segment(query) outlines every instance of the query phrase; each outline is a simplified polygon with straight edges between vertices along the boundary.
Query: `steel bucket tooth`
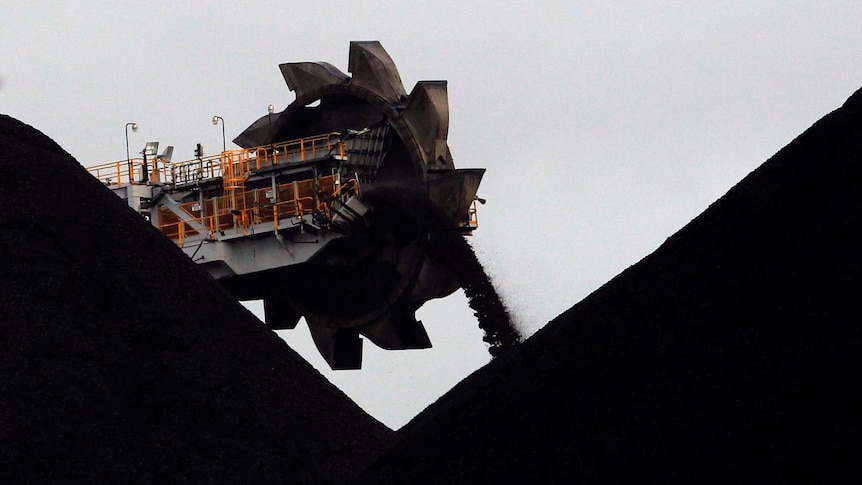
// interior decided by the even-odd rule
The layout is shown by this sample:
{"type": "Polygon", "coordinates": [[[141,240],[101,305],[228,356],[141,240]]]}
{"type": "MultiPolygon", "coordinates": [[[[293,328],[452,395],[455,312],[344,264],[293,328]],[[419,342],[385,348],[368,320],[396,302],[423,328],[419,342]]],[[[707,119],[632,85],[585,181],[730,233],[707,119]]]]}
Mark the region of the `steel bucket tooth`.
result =
{"type": "Polygon", "coordinates": [[[319,352],[333,370],[352,370],[361,369],[362,355],[362,341],[355,329],[336,329],[314,324],[309,321],[309,329],[315,344],[319,352]]]}
{"type": "Polygon", "coordinates": [[[432,344],[422,323],[416,320],[412,312],[399,315],[394,313],[360,329],[360,333],[379,347],[388,350],[421,349],[431,348],[432,344]]]}
{"type": "Polygon", "coordinates": [[[294,329],[301,318],[301,314],[282,298],[264,298],[264,309],[265,321],[268,326],[276,330],[289,329],[294,329]]]}

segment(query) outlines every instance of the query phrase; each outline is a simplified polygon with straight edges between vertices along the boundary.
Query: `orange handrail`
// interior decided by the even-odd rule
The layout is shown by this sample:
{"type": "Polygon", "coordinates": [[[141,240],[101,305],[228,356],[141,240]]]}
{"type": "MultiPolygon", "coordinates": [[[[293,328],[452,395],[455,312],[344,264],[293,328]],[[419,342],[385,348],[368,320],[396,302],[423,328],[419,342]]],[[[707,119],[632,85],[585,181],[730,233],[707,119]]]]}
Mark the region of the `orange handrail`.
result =
{"type": "MultiPolygon", "coordinates": [[[[243,174],[247,175],[253,168],[257,170],[270,166],[285,163],[302,162],[330,155],[337,148],[339,157],[344,158],[345,151],[340,133],[334,132],[247,149],[227,150],[218,155],[209,156],[180,162],[149,161],[148,172],[149,180],[155,183],[182,185],[225,176],[227,174],[233,178],[231,182],[236,183],[243,174]]],[[[86,168],[93,176],[110,186],[134,185],[145,183],[139,175],[143,173],[143,158],[126,159],[92,166],[86,168]]]]}
{"type": "MultiPolygon", "coordinates": [[[[255,225],[272,222],[274,230],[278,230],[280,219],[302,217],[320,211],[329,216],[329,198],[360,192],[359,180],[351,179],[339,184],[336,175],[321,176],[279,184],[273,190],[268,187],[245,189],[245,180],[256,169],[279,163],[289,163],[331,155],[336,148],[343,154],[344,147],[337,132],[248,150],[227,150],[218,155],[183,162],[154,164],[150,171],[151,181],[180,184],[192,184],[204,179],[222,177],[223,191],[220,195],[200,201],[181,203],[179,208],[200,224],[201,232],[165,207],[158,208],[159,229],[182,247],[189,238],[195,235],[211,238],[226,229],[235,228],[245,234],[255,225]],[[320,192],[328,196],[317,197],[320,192]],[[272,203],[261,203],[268,199],[272,203]]],[[[110,185],[143,183],[135,180],[136,174],[142,173],[142,159],[134,159],[127,164],[121,161],[88,168],[92,173],[110,185]]]]}

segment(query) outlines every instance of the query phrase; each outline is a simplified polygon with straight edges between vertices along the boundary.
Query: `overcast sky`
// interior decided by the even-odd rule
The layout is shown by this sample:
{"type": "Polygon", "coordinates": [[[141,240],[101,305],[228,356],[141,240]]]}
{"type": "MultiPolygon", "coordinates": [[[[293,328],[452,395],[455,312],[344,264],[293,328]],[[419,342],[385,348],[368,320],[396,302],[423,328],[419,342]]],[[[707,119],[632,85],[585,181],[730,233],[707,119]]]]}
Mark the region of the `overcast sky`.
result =
{"type": "MultiPolygon", "coordinates": [[[[720,2],[434,1],[291,1],[279,2],[121,1],[3,2],[0,35],[0,110],[45,132],[86,166],[125,158],[125,123],[138,122],[140,131],[129,135],[132,153],[139,152],[147,140],[175,146],[174,160],[190,159],[198,141],[209,155],[221,150],[221,128],[211,125],[212,115],[224,117],[228,142],[273,105],[279,112],[293,100],[278,68],[278,63],[326,60],[346,72],[350,40],[379,40],[394,59],[408,92],[418,80],[448,79],[450,110],[449,143],[458,168],[483,167],[488,170],[478,194],[489,202],[480,208],[480,227],[471,241],[525,334],[529,335],[647,254],[816,120],[837,107],[862,84],[862,2],[720,2]]],[[[384,352],[366,342],[363,371],[330,372],[316,352],[304,325],[278,334],[372,415],[396,429],[489,359],[466,299],[460,293],[429,303],[418,312],[435,346],[427,351],[384,352]]]]}

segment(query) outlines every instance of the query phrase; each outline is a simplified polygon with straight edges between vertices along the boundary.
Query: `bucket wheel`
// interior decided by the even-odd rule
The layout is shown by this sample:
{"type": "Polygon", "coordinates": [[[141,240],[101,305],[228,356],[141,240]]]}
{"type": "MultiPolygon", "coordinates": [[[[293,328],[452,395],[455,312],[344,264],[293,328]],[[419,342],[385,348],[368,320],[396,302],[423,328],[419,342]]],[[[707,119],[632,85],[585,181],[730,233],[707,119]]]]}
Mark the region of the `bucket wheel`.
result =
{"type": "Polygon", "coordinates": [[[474,229],[467,221],[484,169],[455,169],[448,145],[448,99],[446,81],[419,81],[408,95],[392,59],[378,42],[350,42],[348,75],[326,62],[300,62],[279,65],[285,81],[297,98],[281,112],[259,118],[233,141],[239,146],[249,148],[331,132],[340,132],[345,151],[338,173],[354,179],[361,188],[357,197],[369,212],[345,237],[331,241],[307,261],[255,279],[224,279],[225,286],[241,298],[264,298],[267,323],[276,328],[292,328],[301,316],[305,316],[318,349],[333,369],[360,368],[362,355],[361,335],[387,350],[426,348],[432,346],[423,324],[415,319],[415,311],[428,300],[449,295],[462,285],[444,256],[429,250],[429,242],[442,228],[460,238],[474,229]],[[426,217],[430,212],[437,215],[432,224],[426,217]]]}

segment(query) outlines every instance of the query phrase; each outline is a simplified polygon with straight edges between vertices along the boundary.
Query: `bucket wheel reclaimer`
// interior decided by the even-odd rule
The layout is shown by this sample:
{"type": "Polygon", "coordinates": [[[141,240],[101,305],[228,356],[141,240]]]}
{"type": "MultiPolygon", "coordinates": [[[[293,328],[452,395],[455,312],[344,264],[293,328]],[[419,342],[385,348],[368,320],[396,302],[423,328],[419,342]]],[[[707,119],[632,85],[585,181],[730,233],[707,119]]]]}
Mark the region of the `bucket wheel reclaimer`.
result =
{"type": "MultiPolygon", "coordinates": [[[[317,348],[333,369],[360,368],[362,355],[360,334],[386,350],[430,348],[430,341],[422,323],[415,319],[415,311],[429,299],[447,296],[462,286],[450,261],[434,248],[436,239],[467,235],[476,227],[472,220],[475,196],[485,169],[455,169],[448,145],[448,102],[446,81],[419,81],[408,95],[393,62],[379,42],[350,42],[348,75],[326,62],[285,63],[279,66],[289,88],[297,97],[284,111],[259,118],[233,141],[241,147],[257,147],[329,132],[341,133],[344,151],[337,170],[350,175],[361,189],[350,203],[341,205],[343,237],[329,240],[303,262],[266,271],[221,277],[220,282],[239,299],[264,299],[266,322],[274,328],[294,328],[300,317],[305,316],[317,348]]],[[[291,245],[318,244],[321,239],[291,239],[283,246],[290,252],[291,245]]]]}

